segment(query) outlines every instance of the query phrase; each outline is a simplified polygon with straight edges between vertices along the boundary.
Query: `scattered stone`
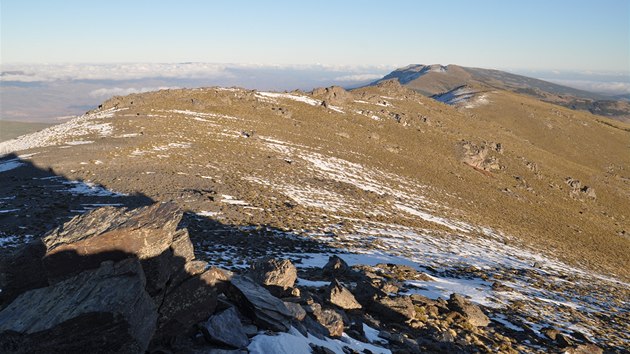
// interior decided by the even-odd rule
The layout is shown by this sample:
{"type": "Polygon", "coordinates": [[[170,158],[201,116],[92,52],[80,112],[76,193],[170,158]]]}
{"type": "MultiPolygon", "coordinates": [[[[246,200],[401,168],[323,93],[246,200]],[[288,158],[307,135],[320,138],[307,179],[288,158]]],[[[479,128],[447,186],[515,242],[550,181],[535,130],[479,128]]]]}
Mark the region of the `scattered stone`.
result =
{"type": "Polygon", "coordinates": [[[471,324],[478,327],[484,327],[491,323],[489,319],[477,305],[473,304],[468,300],[459,294],[453,293],[450,297],[448,301],[448,307],[452,310],[457,312],[463,315],[468,321],[471,324]]]}
{"type": "Polygon", "coordinates": [[[209,318],[206,323],[202,326],[202,330],[205,337],[210,343],[218,343],[227,345],[234,348],[244,348],[249,344],[249,340],[247,334],[244,329],[239,318],[237,311],[233,306],[222,312],[214,315],[209,318]]]}
{"type": "Polygon", "coordinates": [[[291,302],[284,302],[285,305],[294,318],[299,321],[302,321],[306,315],[306,312],[303,307],[299,304],[291,302]]]}
{"type": "Polygon", "coordinates": [[[565,350],[565,353],[572,354],[601,354],[605,351],[599,347],[593,344],[582,344],[565,350]]]}
{"type": "Polygon", "coordinates": [[[335,276],[335,277],[344,275],[348,272],[349,268],[348,264],[341,258],[335,255],[329,257],[329,260],[323,268],[323,275],[335,276]]]}
{"type": "Polygon", "coordinates": [[[569,192],[570,198],[582,200],[585,198],[588,198],[596,201],[597,197],[594,188],[587,186],[582,186],[582,183],[578,180],[571,177],[565,178],[565,182],[571,189],[569,192]]]}
{"type": "Polygon", "coordinates": [[[546,337],[552,340],[556,340],[557,335],[560,334],[560,331],[554,328],[550,327],[546,327],[541,330],[541,331],[546,337]]]}
{"type": "Polygon", "coordinates": [[[363,307],[358,303],[353,294],[340,283],[336,280],[333,280],[327,290],[327,300],[331,303],[345,310],[350,310],[359,309],[363,307]]]}
{"type": "Polygon", "coordinates": [[[372,313],[385,321],[398,322],[404,322],[413,319],[415,316],[415,309],[411,299],[409,296],[387,297],[376,298],[370,307],[371,314],[372,313]]]}

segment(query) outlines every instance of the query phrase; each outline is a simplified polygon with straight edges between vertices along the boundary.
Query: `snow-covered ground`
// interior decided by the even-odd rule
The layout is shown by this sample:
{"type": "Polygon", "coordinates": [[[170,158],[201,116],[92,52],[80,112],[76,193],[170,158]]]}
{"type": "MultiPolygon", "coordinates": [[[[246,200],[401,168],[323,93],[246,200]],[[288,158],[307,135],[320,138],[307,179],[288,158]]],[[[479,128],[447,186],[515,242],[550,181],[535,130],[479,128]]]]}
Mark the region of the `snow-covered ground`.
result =
{"type": "Polygon", "coordinates": [[[94,135],[101,136],[108,136],[112,134],[113,129],[111,123],[104,120],[107,118],[112,118],[115,113],[126,109],[120,109],[113,108],[83,115],[62,124],[52,126],[37,132],[22,136],[8,141],[0,142],[0,156],[19,151],[40,147],[68,144],[71,145],[93,143],[89,140],[76,139],[81,137],[94,135]]]}

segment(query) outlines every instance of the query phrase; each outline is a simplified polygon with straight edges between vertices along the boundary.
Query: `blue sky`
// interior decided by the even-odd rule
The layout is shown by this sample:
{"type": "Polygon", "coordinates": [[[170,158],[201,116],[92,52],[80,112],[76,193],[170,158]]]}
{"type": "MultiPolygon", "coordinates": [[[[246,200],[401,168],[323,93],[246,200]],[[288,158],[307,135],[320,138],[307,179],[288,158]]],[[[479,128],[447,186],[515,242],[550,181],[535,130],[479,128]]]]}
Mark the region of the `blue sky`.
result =
{"type": "Polygon", "coordinates": [[[411,63],[437,63],[505,69],[533,69],[630,72],[630,0],[532,0],[514,1],[500,0],[400,1],[201,1],[187,0],[169,1],[1,0],[1,63],[23,63],[194,62],[272,64],[378,65],[395,66],[411,63]]]}

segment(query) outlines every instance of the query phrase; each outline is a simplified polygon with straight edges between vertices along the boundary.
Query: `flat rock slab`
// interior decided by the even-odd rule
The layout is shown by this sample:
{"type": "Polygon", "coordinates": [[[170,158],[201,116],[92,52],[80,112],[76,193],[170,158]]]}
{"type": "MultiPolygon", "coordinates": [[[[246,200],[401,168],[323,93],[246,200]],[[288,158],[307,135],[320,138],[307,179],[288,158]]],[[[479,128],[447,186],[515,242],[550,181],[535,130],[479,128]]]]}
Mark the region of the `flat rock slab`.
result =
{"type": "Polygon", "coordinates": [[[244,276],[233,276],[226,290],[226,294],[239,308],[243,314],[253,319],[259,327],[275,331],[287,331],[290,326],[290,320],[293,316],[282,301],[274,296],[266,289],[249,278],[244,276]]]}

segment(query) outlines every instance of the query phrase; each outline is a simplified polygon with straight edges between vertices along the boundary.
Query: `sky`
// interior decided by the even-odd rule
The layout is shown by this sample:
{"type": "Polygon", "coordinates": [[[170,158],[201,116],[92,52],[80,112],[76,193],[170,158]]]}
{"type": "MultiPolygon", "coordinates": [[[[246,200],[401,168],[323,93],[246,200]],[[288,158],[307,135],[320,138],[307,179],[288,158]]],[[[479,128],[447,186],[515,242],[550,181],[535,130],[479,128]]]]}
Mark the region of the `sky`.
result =
{"type": "Polygon", "coordinates": [[[438,63],[501,69],[560,70],[630,73],[630,0],[529,0],[369,1],[254,1],[219,1],[185,0],[170,1],[68,0],[0,0],[1,63],[170,63],[195,62],[261,65],[396,66],[414,63],[438,63]]]}

